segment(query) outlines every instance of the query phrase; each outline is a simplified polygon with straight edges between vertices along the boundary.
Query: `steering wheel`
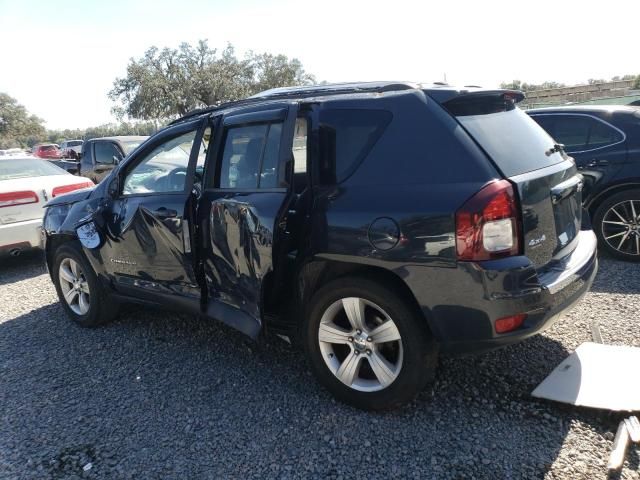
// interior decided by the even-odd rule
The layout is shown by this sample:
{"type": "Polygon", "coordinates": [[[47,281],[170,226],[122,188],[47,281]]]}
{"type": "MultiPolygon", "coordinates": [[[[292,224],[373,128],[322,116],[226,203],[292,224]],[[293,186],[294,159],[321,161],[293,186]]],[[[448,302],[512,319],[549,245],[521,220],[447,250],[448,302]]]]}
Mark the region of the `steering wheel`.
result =
{"type": "Polygon", "coordinates": [[[188,168],[180,167],[170,171],[167,177],[168,186],[171,191],[180,191],[184,189],[186,183],[187,169],[188,168]]]}

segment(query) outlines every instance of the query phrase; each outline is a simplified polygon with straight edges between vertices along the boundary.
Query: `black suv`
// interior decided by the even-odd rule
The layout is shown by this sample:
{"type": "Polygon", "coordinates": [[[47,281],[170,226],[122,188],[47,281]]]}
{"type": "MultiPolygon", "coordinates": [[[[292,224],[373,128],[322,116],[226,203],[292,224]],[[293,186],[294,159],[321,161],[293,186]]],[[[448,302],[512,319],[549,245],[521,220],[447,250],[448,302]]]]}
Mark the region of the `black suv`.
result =
{"type": "Polygon", "coordinates": [[[219,320],[256,339],[265,330],[302,342],[316,377],[338,398],[365,409],[389,408],[412,398],[435,374],[437,352],[477,352],[519,341],[547,327],[586,293],[597,271],[596,236],[582,221],[582,181],[574,163],[537,124],[514,104],[523,98],[521,92],[394,83],[368,83],[282,89],[188,115],[147,140],[92,191],[75,192],[49,202],[44,221],[47,265],[65,311],[80,325],[95,326],[114,318],[119,303],[131,301],[174,308],[219,320]]]}
{"type": "Polygon", "coordinates": [[[613,256],[625,260],[640,261],[640,108],[624,106],[569,106],[527,110],[529,114],[575,159],[578,169],[584,178],[583,203],[590,213],[600,246],[613,256]]]}
{"type": "Polygon", "coordinates": [[[111,137],[94,138],[84,142],[80,156],[80,170],[79,174],[91,179],[96,183],[101,182],[109,173],[118,164],[130,153],[148,138],[147,136],[115,136],[111,137]]]}

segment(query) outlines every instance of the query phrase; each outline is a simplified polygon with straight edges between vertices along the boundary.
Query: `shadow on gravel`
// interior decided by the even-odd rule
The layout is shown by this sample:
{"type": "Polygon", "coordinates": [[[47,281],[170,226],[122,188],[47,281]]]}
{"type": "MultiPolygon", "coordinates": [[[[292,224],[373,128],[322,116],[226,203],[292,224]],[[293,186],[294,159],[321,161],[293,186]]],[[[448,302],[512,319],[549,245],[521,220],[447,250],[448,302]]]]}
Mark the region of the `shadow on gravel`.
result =
{"type": "Polygon", "coordinates": [[[17,257],[5,256],[0,256],[0,286],[6,284],[28,279],[46,273],[46,269],[43,252],[39,249],[23,253],[17,257]]]}
{"type": "MultiPolygon", "coordinates": [[[[230,329],[213,322],[141,308],[127,308],[115,324],[92,330],[79,328],[69,322],[58,305],[50,305],[0,324],[0,478],[297,478],[358,477],[481,478],[541,478],[556,457],[574,418],[586,419],[586,413],[532,399],[528,393],[568,354],[560,344],[543,336],[480,357],[444,358],[435,384],[410,405],[396,411],[380,414],[364,413],[334,401],[311,377],[302,353],[275,338],[256,345],[230,329]]],[[[588,420],[594,429],[605,431],[596,415],[588,420]]]]}
{"type": "Polygon", "coordinates": [[[636,262],[628,262],[617,260],[605,254],[600,254],[599,261],[600,261],[599,270],[591,290],[598,293],[631,294],[640,293],[640,265],[636,262]]]}

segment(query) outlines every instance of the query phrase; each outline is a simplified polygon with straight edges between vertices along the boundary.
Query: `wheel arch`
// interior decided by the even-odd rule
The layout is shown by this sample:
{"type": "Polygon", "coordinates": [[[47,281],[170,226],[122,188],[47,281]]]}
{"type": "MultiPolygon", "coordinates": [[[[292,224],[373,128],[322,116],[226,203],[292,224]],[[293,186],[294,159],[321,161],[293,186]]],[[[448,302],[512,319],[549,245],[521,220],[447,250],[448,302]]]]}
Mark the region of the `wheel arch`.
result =
{"type": "Polygon", "coordinates": [[[47,238],[45,244],[45,259],[49,274],[53,279],[53,264],[55,252],[59,247],[65,244],[74,242],[79,243],[79,242],[76,236],[71,234],[65,233],[58,233],[56,234],[47,234],[47,238]]]}
{"type": "Polygon", "coordinates": [[[401,297],[419,317],[425,320],[424,325],[430,335],[434,334],[430,316],[419,304],[408,285],[394,272],[383,267],[350,262],[321,259],[315,259],[304,264],[299,270],[295,289],[297,304],[302,307],[302,313],[306,314],[303,309],[309,304],[311,298],[316,291],[331,281],[346,277],[360,277],[375,281],[388,288],[401,297]]]}
{"type": "Polygon", "coordinates": [[[596,212],[600,205],[613,195],[629,190],[640,189],[640,177],[639,179],[627,180],[623,183],[613,185],[597,193],[593,198],[589,200],[586,207],[592,219],[594,217],[596,212]]]}

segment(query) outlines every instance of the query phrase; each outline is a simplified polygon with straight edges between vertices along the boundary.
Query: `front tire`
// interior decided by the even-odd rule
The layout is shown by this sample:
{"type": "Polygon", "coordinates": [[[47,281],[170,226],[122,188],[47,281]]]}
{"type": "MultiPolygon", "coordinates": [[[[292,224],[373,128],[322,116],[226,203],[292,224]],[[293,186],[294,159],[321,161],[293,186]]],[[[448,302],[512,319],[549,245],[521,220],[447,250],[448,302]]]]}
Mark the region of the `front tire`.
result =
{"type": "Polygon", "coordinates": [[[118,308],[116,303],[111,300],[98,281],[96,274],[79,246],[74,243],[68,243],[61,246],[55,251],[52,272],[52,277],[61,305],[71,320],[84,327],[95,327],[111,321],[117,314],[118,308]]]}
{"type": "Polygon", "coordinates": [[[340,400],[364,410],[382,410],[394,408],[413,399],[434,376],[437,362],[437,346],[428,331],[423,317],[411,307],[407,300],[375,282],[365,278],[349,277],[333,281],[323,287],[313,296],[303,327],[305,349],[311,368],[319,382],[340,400]]]}
{"type": "Polygon", "coordinates": [[[593,221],[593,226],[599,241],[599,246],[613,257],[623,260],[636,262],[640,261],[640,189],[632,189],[615,194],[605,200],[596,210],[593,221]]]}

